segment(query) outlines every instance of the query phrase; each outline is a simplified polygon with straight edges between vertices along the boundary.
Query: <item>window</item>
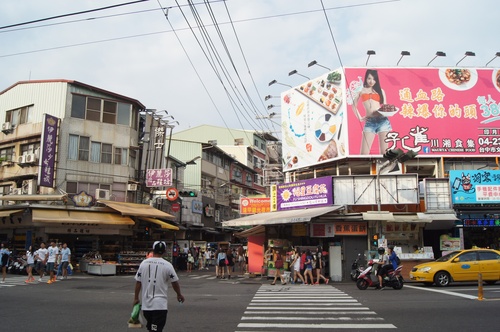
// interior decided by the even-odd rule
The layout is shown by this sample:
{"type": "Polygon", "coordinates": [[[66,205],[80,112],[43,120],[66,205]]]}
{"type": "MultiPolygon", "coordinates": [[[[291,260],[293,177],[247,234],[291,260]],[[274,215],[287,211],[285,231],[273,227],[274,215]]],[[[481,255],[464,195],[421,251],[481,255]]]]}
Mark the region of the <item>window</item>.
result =
{"type": "Polygon", "coordinates": [[[119,165],[120,164],[122,163],[122,148],[115,148],[115,150],[114,163],[119,165]]]}
{"type": "Polygon", "coordinates": [[[136,160],[137,154],[136,150],[131,150],[133,149],[129,150],[130,167],[135,167],[136,165],[136,160]]]}
{"type": "Polygon", "coordinates": [[[500,256],[494,252],[486,251],[480,251],[479,254],[479,260],[483,261],[486,260],[500,260],[500,256]]]}
{"type": "Polygon", "coordinates": [[[463,254],[458,257],[460,262],[466,262],[475,261],[477,260],[476,256],[476,252],[468,252],[463,254]]]}
{"type": "Polygon", "coordinates": [[[110,144],[104,144],[104,142],[101,146],[101,161],[102,163],[111,164],[112,162],[112,145],[110,144]]]}
{"type": "Polygon", "coordinates": [[[101,99],[94,97],[88,97],[74,94],[72,97],[71,117],[112,124],[130,125],[132,120],[133,129],[137,126],[138,111],[135,118],[131,118],[131,104],[125,103],[121,103],[114,101],[101,99]]]}
{"type": "Polygon", "coordinates": [[[3,161],[12,161],[12,157],[14,152],[14,147],[9,147],[1,149],[0,150],[0,159],[3,161]]]}
{"type": "Polygon", "coordinates": [[[101,143],[99,142],[92,142],[91,144],[91,148],[90,161],[93,162],[99,163],[101,160],[101,143]]]}
{"type": "Polygon", "coordinates": [[[40,147],[40,143],[39,142],[37,143],[25,144],[21,145],[21,155],[38,153],[36,152],[39,151],[40,147]]]}
{"type": "Polygon", "coordinates": [[[116,122],[117,103],[116,102],[106,101],[105,99],[104,103],[103,112],[103,117],[102,122],[104,123],[108,123],[115,124],[116,122]]]}
{"type": "Polygon", "coordinates": [[[119,103],[117,105],[117,115],[116,122],[117,124],[128,125],[130,124],[131,104],[119,103]]]}
{"type": "Polygon", "coordinates": [[[74,135],[69,135],[68,160],[74,160],[89,161],[89,147],[90,139],[89,137],[74,135]]]}
{"type": "Polygon", "coordinates": [[[72,98],[72,102],[71,117],[73,117],[83,119],[85,118],[85,109],[86,97],[79,95],[73,95],[72,98]]]}
{"type": "Polygon", "coordinates": [[[9,122],[14,126],[20,125],[21,124],[33,122],[33,106],[31,105],[32,106],[27,106],[13,110],[7,111],[6,113],[5,122],[9,122]]]}

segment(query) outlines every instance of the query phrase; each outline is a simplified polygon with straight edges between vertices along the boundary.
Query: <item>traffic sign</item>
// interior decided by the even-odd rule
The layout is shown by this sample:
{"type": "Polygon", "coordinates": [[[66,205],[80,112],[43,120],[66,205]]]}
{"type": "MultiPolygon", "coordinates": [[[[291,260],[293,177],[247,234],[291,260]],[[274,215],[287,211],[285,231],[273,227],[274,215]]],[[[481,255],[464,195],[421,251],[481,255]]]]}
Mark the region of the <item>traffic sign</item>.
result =
{"type": "Polygon", "coordinates": [[[168,188],[166,192],[166,196],[169,201],[175,201],[179,197],[179,193],[177,189],[173,187],[169,188],[168,188]]]}
{"type": "Polygon", "coordinates": [[[179,203],[173,203],[171,206],[171,210],[174,212],[178,212],[179,211],[181,207],[179,203]]]}

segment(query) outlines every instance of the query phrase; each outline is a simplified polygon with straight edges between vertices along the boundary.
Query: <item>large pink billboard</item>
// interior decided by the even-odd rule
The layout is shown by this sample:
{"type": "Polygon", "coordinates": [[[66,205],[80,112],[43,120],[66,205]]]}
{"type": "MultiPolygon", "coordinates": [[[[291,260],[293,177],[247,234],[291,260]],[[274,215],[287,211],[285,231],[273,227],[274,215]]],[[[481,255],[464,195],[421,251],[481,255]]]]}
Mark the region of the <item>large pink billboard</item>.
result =
{"type": "Polygon", "coordinates": [[[380,156],[388,149],[412,150],[419,153],[419,157],[432,156],[495,156],[500,154],[500,70],[489,68],[346,68],[327,73],[282,93],[282,126],[284,170],[291,170],[352,156],[380,156]]]}
{"type": "Polygon", "coordinates": [[[346,95],[348,120],[349,144],[349,155],[381,155],[387,149],[399,148],[418,152],[420,156],[455,156],[496,155],[500,154],[500,81],[499,70],[466,68],[345,68],[346,84],[348,88],[346,95]]]}

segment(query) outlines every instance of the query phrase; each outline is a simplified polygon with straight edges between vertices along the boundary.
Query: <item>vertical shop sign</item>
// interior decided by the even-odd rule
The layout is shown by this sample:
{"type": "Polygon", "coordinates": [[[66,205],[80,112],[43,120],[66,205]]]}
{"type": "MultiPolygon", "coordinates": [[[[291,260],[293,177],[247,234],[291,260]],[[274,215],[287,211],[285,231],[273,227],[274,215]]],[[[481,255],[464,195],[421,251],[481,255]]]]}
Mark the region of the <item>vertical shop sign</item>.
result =
{"type": "Polygon", "coordinates": [[[52,116],[48,114],[44,114],[41,142],[41,147],[40,170],[38,180],[40,186],[50,187],[54,187],[55,165],[57,146],[59,118],[52,116]]]}

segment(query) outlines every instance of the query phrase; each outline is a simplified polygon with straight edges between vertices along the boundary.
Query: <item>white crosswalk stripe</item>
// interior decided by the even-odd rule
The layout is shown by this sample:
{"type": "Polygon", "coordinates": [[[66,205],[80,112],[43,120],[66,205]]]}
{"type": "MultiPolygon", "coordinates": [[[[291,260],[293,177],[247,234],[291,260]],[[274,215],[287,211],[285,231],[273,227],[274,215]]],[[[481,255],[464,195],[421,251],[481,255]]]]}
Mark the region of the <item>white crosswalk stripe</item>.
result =
{"type": "MultiPolygon", "coordinates": [[[[0,287],[26,286],[31,285],[42,284],[47,283],[48,279],[48,277],[47,276],[42,279],[42,282],[38,282],[39,276],[36,276],[34,282],[26,283],[27,276],[21,275],[19,276],[15,275],[17,276],[8,275],[6,279],[5,278],[5,283],[0,283],[0,287]]],[[[68,276],[69,280],[72,279],[84,279],[93,278],[90,276],[86,276],[82,275],[84,276],[68,276]]],[[[61,281],[66,283],[66,280],[61,281]]]]}
{"type": "Polygon", "coordinates": [[[303,286],[286,285],[282,286],[262,285],[257,292],[245,311],[238,326],[237,332],[253,332],[295,330],[303,329],[308,331],[315,330],[354,329],[393,329],[397,326],[386,323],[382,317],[378,317],[375,312],[364,306],[355,299],[334,287],[326,285],[312,286],[303,286]]]}

